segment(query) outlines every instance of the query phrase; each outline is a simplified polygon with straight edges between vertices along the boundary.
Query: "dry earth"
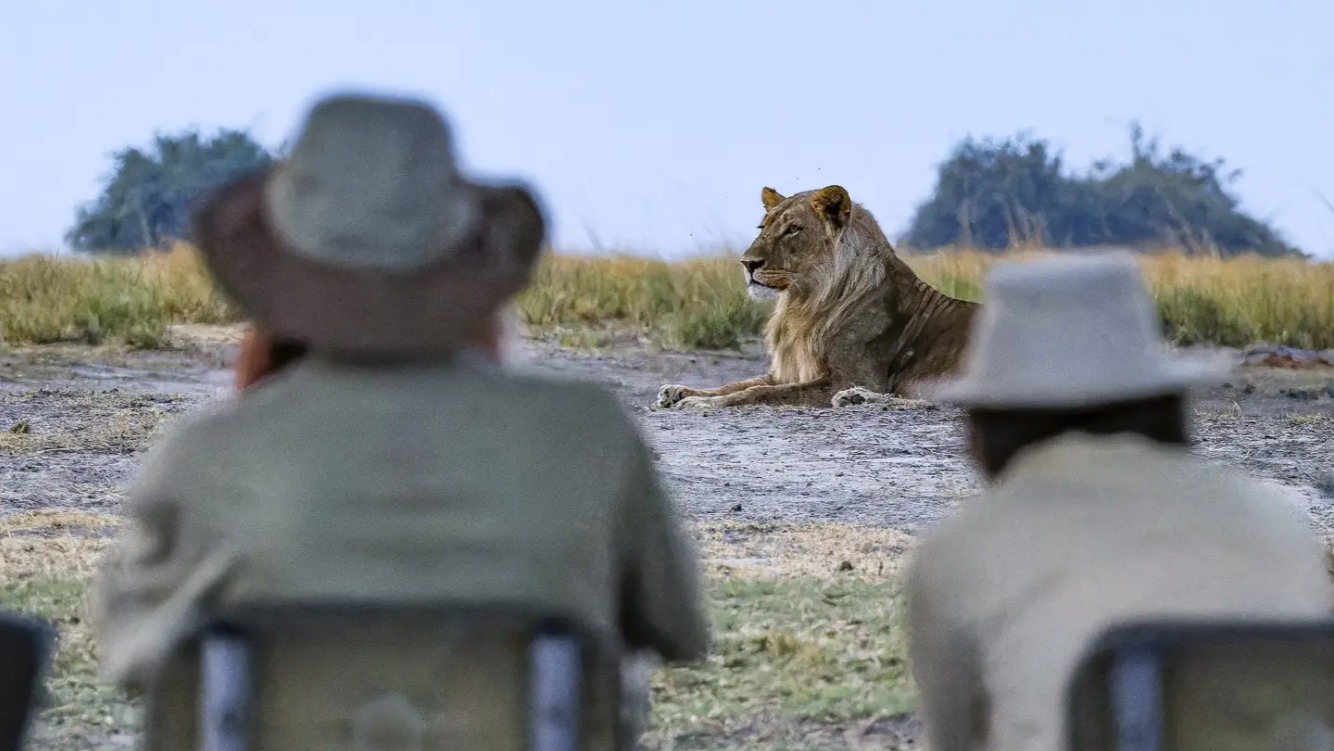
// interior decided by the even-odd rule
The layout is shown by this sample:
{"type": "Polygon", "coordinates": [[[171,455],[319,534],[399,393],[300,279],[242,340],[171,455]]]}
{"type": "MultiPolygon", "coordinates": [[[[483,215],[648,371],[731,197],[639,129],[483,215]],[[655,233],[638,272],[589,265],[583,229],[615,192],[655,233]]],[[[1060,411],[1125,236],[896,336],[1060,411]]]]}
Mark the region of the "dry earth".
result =
{"type": "MultiPolygon", "coordinates": [[[[952,409],[894,410],[871,405],[834,409],[745,408],[708,414],[650,410],[648,406],[662,383],[711,385],[763,372],[763,357],[753,345],[741,353],[673,353],[652,351],[632,342],[594,352],[569,350],[537,339],[525,343],[523,367],[558,376],[598,380],[616,391],[640,422],[672,492],[701,533],[712,571],[751,568],[800,577],[850,568],[848,550],[858,550],[880,567],[869,579],[894,567],[910,536],[948,512],[980,486],[963,457],[957,413],[952,409]],[[843,530],[811,538],[783,537],[791,529],[843,530]],[[812,539],[838,540],[822,551],[812,539]]],[[[228,397],[236,328],[182,328],[173,352],[132,352],[71,347],[45,347],[0,353],[0,519],[71,513],[98,518],[118,515],[122,490],[146,444],[176,417],[228,397]]],[[[1334,535],[1334,369],[1288,370],[1244,368],[1229,382],[1200,395],[1195,416],[1198,454],[1288,487],[1330,541],[1334,535]]],[[[674,735],[675,747],[743,747],[740,737],[782,737],[794,748],[896,747],[911,742],[915,726],[905,715],[865,719],[854,728],[830,722],[794,726],[779,716],[767,731],[761,718],[742,724],[685,718],[715,728],[692,745],[684,734],[674,735]]]]}
{"type": "MultiPolygon", "coordinates": [[[[868,405],[834,409],[745,408],[709,413],[651,410],[648,406],[662,383],[713,385],[763,372],[761,353],[655,353],[637,345],[612,346],[596,353],[572,351],[531,339],[523,349],[523,367],[555,376],[596,380],[615,390],[639,420],[675,495],[688,515],[699,520],[820,521],[893,528],[911,533],[950,510],[979,486],[963,455],[957,411],[951,409],[897,410],[868,405]]],[[[0,441],[0,507],[5,511],[48,509],[115,512],[123,485],[145,440],[169,418],[227,397],[235,329],[197,329],[182,334],[183,348],[169,352],[121,352],[73,347],[51,347],[0,354],[0,429],[11,433],[0,441]]],[[[1245,367],[1233,379],[1201,395],[1194,414],[1199,454],[1288,486],[1303,497],[1314,519],[1326,530],[1334,529],[1334,501],[1329,496],[1334,461],[1334,367],[1300,371],[1245,367]]]]}

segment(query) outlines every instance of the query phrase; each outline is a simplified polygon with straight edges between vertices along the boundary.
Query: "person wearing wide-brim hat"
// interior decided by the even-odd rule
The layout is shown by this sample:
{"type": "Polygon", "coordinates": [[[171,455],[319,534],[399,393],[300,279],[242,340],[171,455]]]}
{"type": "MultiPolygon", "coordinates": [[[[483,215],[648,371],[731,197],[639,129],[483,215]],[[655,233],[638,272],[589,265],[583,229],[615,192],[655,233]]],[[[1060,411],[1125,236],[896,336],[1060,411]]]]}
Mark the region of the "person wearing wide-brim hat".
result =
{"type": "MultiPolygon", "coordinates": [[[[458,174],[446,123],[437,111],[416,101],[335,95],[315,105],[289,158],[272,169],[223,188],[197,213],[196,238],[209,269],[266,337],[300,344],[302,355],[240,399],[178,427],[148,454],[127,498],[128,530],[99,577],[92,603],[105,675],[124,686],[156,685],[149,750],[192,747],[195,688],[177,668],[182,639],[220,609],[272,601],[448,601],[548,610],[627,650],[652,650],[668,660],[700,659],[709,649],[695,554],[654,471],[651,452],[614,396],[595,386],[519,375],[469,353],[494,335],[497,311],[526,285],[543,241],[545,220],[523,186],[477,184],[458,174]]],[[[281,699],[305,710],[265,721],[265,748],[355,748],[368,737],[395,738],[426,748],[519,748],[525,731],[526,665],[497,645],[460,647],[444,638],[418,655],[382,645],[401,662],[365,673],[367,662],[330,654],[327,669],[346,664],[347,679],[281,699]],[[406,674],[426,681],[405,695],[380,696],[375,687],[406,674]]],[[[585,699],[583,748],[611,748],[616,736],[618,678],[614,669],[600,672],[585,699]]]]}
{"type": "Polygon", "coordinates": [[[955,379],[935,384],[935,398],[963,407],[972,456],[989,483],[983,493],[925,532],[911,554],[904,585],[910,665],[919,685],[928,744],[935,751],[1053,751],[1064,748],[1064,684],[1087,641],[1115,621],[1142,616],[1321,616],[1333,605],[1318,534],[1285,494],[1190,456],[1187,415],[1190,392],[1224,374],[1214,360],[1171,355],[1161,339],[1157,313],[1133,257],[1124,252],[998,264],[991,272],[965,370],[955,379]]]}

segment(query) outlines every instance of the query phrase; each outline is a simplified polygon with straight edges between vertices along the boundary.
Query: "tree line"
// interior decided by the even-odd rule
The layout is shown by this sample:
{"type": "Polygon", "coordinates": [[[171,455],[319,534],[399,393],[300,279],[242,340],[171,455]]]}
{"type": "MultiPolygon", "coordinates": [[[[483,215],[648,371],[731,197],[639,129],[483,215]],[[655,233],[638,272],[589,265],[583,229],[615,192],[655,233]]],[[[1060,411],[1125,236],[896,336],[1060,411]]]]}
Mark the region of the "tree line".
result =
{"type": "MultiPolygon", "coordinates": [[[[1164,151],[1156,139],[1146,139],[1139,124],[1131,126],[1129,161],[1100,160],[1082,173],[1066,169],[1062,156],[1045,141],[1023,133],[1005,138],[965,139],[939,164],[933,193],[918,207],[900,242],[916,251],[959,246],[1000,252],[1019,247],[1082,248],[1113,245],[1149,250],[1172,247],[1191,253],[1227,256],[1250,252],[1272,257],[1305,255],[1285,241],[1275,227],[1242,211],[1233,187],[1242,172],[1228,168],[1221,158],[1205,159],[1177,147],[1164,151]]],[[[165,245],[185,235],[190,211],[211,189],[272,163],[280,155],[262,146],[246,131],[225,129],[206,137],[197,130],[156,136],[147,148],[128,147],[112,155],[113,166],[97,199],[79,208],[66,240],[77,250],[96,253],[129,253],[165,245]]]]}

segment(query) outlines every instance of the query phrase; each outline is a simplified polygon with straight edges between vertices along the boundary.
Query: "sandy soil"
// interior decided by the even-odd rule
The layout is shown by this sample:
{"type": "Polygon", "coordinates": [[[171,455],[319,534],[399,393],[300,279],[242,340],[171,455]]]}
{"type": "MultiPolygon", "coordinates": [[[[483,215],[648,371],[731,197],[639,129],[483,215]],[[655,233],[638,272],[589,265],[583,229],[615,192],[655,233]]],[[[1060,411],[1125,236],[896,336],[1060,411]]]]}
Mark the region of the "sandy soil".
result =
{"type": "MultiPolygon", "coordinates": [[[[945,514],[980,485],[963,457],[958,415],[953,409],[885,410],[875,404],[832,409],[741,408],[708,414],[652,410],[648,406],[662,383],[711,385],[763,372],[763,356],[753,344],[741,353],[656,353],[636,344],[615,345],[597,353],[569,351],[534,339],[525,343],[522,366],[556,376],[598,380],[616,391],[641,423],[671,489],[689,516],[700,520],[823,521],[892,528],[911,533],[945,514]]],[[[180,330],[177,350],[169,352],[122,352],[74,347],[41,348],[0,354],[0,513],[51,508],[115,514],[125,482],[145,444],[176,416],[228,397],[236,329],[196,328],[180,330]]],[[[1201,395],[1196,416],[1199,454],[1288,487],[1328,535],[1334,535],[1334,368],[1297,371],[1242,367],[1233,380],[1201,395]]]]}

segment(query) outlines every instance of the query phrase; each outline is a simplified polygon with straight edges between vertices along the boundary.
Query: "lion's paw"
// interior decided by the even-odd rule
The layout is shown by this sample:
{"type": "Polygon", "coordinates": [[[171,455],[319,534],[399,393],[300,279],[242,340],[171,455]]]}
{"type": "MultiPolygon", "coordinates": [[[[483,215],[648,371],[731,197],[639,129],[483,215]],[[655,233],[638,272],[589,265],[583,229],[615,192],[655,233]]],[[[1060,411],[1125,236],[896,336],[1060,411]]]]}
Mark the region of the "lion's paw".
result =
{"type": "Polygon", "coordinates": [[[885,395],[860,387],[851,387],[838,392],[832,397],[831,404],[836,408],[873,402],[883,399],[885,395]]]}
{"type": "Polygon", "coordinates": [[[860,387],[852,387],[838,392],[831,399],[832,406],[836,408],[865,404],[879,404],[884,409],[926,409],[931,407],[930,403],[924,400],[898,397],[860,387]]]}
{"type": "Polygon", "coordinates": [[[654,403],[655,407],[663,409],[669,409],[675,406],[685,398],[685,392],[689,391],[688,387],[680,385],[663,385],[659,391],[656,399],[654,403]]]}
{"type": "Polygon", "coordinates": [[[920,409],[924,410],[935,409],[935,405],[929,401],[913,398],[888,397],[881,402],[883,409],[920,409]]]}
{"type": "Polygon", "coordinates": [[[718,401],[715,397],[699,396],[689,396],[682,399],[676,403],[675,409],[680,410],[693,410],[700,411],[718,407],[718,401]]]}

